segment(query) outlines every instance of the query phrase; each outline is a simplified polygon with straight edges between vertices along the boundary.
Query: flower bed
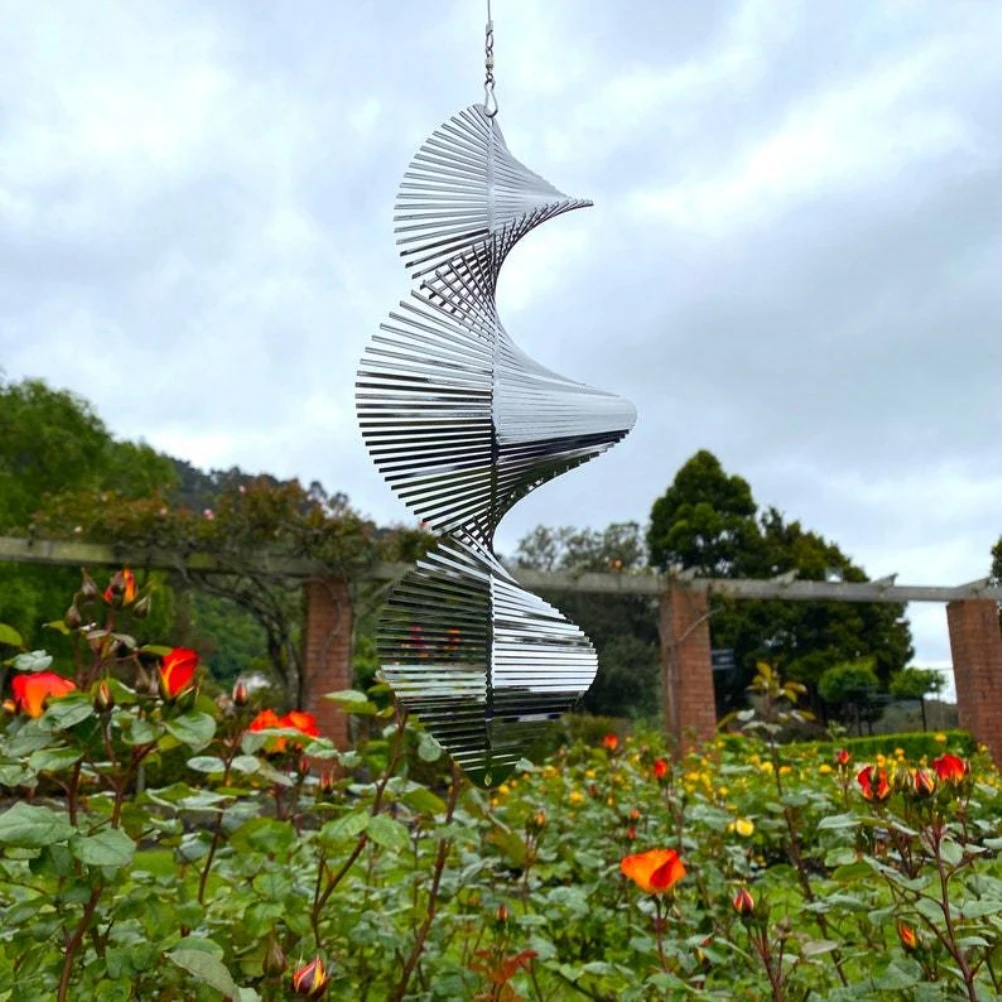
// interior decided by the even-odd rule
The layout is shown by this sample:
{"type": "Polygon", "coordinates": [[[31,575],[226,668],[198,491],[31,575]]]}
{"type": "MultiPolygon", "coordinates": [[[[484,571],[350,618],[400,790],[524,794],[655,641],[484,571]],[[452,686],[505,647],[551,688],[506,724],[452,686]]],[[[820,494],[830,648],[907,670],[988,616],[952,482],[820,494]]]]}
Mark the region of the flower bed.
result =
{"type": "MultiPolygon", "coordinates": [[[[251,705],[239,687],[222,706],[201,695],[194,652],[131,646],[123,626],[137,597],[122,586],[81,598],[81,622],[67,628],[79,653],[73,666],[51,664],[37,651],[10,658],[12,714],[0,736],[0,778],[10,805],[0,816],[0,1000],[256,1000],[306,998],[382,1000],[624,1000],[708,998],[725,1000],[986,999],[1000,997],[1002,894],[999,776],[986,758],[945,734],[932,755],[910,759],[903,747],[863,760],[854,751],[776,744],[777,723],[745,717],[749,738],[723,739],[674,763],[656,735],[616,736],[573,744],[486,794],[446,767],[437,744],[396,710],[384,688],[336,696],[346,711],[366,717],[376,738],[353,752],[338,752],[317,735],[310,715],[251,705]],[[136,793],[138,765],[186,749],[186,781],[136,793]]],[[[776,706],[796,699],[773,678],[776,706]]]]}

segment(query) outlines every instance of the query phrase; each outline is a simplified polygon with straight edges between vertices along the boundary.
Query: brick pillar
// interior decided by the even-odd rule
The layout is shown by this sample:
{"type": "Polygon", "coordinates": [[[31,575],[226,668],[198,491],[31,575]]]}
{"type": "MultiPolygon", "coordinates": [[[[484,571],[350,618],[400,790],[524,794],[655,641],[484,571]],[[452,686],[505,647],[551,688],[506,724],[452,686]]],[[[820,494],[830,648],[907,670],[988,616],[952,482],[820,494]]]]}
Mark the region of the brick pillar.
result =
{"type": "Polygon", "coordinates": [[[716,709],[712,669],[707,594],[705,590],[697,590],[674,583],[663,593],[660,605],[659,630],[660,634],[665,728],[675,738],[683,754],[700,741],[712,739],[716,732],[716,709]]]}
{"type": "Polygon", "coordinates": [[[960,727],[970,731],[977,741],[986,745],[997,765],[1002,765],[1002,635],[1000,631],[998,605],[994,600],[978,599],[952,601],[946,606],[957,696],[960,727]]]}
{"type": "Polygon", "coordinates": [[[352,681],[351,659],[352,613],[351,597],[347,582],[333,578],[309,579],[304,586],[306,609],[303,640],[304,655],[303,660],[305,703],[304,708],[316,716],[321,734],[332,739],[338,748],[345,749],[350,745],[348,718],[333,702],[322,697],[327,693],[350,688],[352,681]]]}

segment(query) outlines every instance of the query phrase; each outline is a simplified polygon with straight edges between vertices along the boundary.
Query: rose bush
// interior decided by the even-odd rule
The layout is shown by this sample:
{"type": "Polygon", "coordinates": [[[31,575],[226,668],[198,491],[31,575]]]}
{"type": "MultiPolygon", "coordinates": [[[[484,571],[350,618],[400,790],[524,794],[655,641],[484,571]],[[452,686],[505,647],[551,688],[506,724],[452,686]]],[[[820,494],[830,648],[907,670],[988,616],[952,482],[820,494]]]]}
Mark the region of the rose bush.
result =
{"type": "Polygon", "coordinates": [[[385,687],[333,695],[345,711],[368,719],[371,740],[353,751],[338,751],[318,735],[311,715],[257,704],[239,684],[229,699],[210,700],[202,690],[196,651],[136,645],[128,620],[147,599],[123,571],[104,592],[86,582],[59,628],[73,640],[74,658],[62,665],[41,652],[21,651],[14,631],[0,627],[9,715],[0,735],[0,998],[3,1002],[316,999],[387,1000],[626,1000],[707,998],[725,1000],[971,1000],[999,998],[1002,879],[999,777],[985,756],[943,740],[936,755],[909,760],[903,748],[865,760],[830,747],[777,745],[784,714],[796,713],[797,692],[770,673],[759,680],[761,715],[743,714],[744,736],[723,738],[684,758],[672,757],[658,736],[620,733],[571,743],[542,763],[522,762],[513,779],[487,795],[444,766],[438,744],[395,708],[385,687]],[[166,787],[142,788],[145,766],[180,749],[187,755],[187,777],[166,787]]]}

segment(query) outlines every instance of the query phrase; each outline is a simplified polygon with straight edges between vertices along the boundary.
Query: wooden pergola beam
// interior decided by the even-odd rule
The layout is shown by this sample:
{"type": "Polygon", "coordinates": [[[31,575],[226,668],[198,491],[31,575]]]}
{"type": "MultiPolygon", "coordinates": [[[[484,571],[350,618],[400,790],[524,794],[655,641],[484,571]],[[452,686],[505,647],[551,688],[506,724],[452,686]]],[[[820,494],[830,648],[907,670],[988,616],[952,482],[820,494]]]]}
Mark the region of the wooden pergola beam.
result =
{"type": "MultiPolygon", "coordinates": [[[[750,600],[827,601],[893,603],[926,602],[946,603],[972,598],[1002,601],[1002,587],[993,587],[987,578],[959,586],[898,585],[885,578],[870,582],[791,580],[788,575],[764,580],[689,577],[685,575],[549,572],[512,568],[515,578],[529,590],[659,596],[674,583],[708,594],[750,600]]],[[[134,551],[110,545],[84,542],[0,537],[0,561],[95,567],[129,566],[173,569],[178,567],[177,555],[164,550],[134,551]]],[[[262,549],[253,558],[257,572],[279,576],[310,578],[330,572],[317,562],[262,549]]],[[[184,563],[188,569],[206,573],[232,573],[232,567],[221,566],[210,554],[191,554],[184,563]]],[[[365,577],[377,581],[394,581],[406,575],[409,565],[383,563],[370,570],[365,577]]]]}

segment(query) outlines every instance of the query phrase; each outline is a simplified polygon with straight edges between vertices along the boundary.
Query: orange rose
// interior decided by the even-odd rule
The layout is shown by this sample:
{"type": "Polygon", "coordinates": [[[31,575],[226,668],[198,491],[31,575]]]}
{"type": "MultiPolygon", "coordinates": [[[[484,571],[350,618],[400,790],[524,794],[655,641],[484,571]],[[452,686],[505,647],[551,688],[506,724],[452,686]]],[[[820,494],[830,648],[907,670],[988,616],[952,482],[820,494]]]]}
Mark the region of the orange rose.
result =
{"type": "Polygon", "coordinates": [[[613,733],[610,733],[605,735],[602,741],[603,746],[610,752],[615,751],[618,747],[619,743],[619,739],[617,735],[613,733]]]}
{"type": "Polygon", "coordinates": [[[319,737],[320,733],[314,715],[301,711],[291,711],[280,719],[278,726],[295,729],[307,736],[312,737],[319,737]]]}
{"type": "Polygon", "coordinates": [[[621,872],[647,893],[659,894],[669,890],[687,874],[681,858],[675,850],[667,849],[654,849],[646,852],[625,857],[621,862],[621,872]]]}
{"type": "Polygon", "coordinates": [[[173,701],[192,687],[194,675],[199,662],[198,654],[190,649],[182,648],[174,648],[163,658],[160,668],[160,689],[164,699],[173,701]]]}
{"type": "Polygon", "coordinates": [[[75,684],[70,680],[53,672],[42,672],[22,674],[14,677],[11,684],[15,710],[34,718],[42,717],[48,700],[59,698],[76,689],[75,684]]]}
{"type": "Polygon", "coordinates": [[[967,774],[968,768],[966,761],[949,753],[945,753],[931,763],[941,781],[953,783],[960,783],[967,774]]]}

